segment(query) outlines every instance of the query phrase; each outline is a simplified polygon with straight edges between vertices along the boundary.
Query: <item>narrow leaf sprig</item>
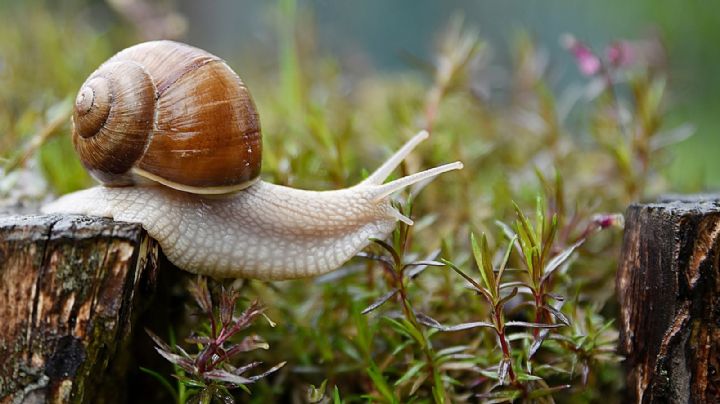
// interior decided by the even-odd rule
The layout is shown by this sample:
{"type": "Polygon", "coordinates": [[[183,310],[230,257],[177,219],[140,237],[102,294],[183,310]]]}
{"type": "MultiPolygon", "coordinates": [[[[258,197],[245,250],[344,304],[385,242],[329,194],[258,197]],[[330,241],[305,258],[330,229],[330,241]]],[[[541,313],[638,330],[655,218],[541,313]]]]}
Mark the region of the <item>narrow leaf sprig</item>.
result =
{"type": "Polygon", "coordinates": [[[173,376],[193,392],[189,394],[192,402],[209,403],[214,397],[224,402],[234,402],[230,389],[239,388],[249,393],[247,385],[255,382],[282,368],[286,362],[281,363],[260,374],[246,376],[247,372],[259,366],[262,362],[251,362],[238,367],[232,363],[240,354],[259,349],[269,349],[269,345],[260,336],[252,334],[237,342],[232,338],[247,329],[266,310],[256,301],[238,315],[235,314],[239,295],[237,290],[221,288],[217,306],[213,300],[205,277],[200,276],[190,284],[189,290],[202,314],[207,320],[208,329],[206,333],[195,333],[186,338],[187,342],[194,344],[197,348],[197,352],[192,354],[178,345],[169,345],[151,331],[145,330],[155,343],[157,352],[176,367],[176,372],[173,376]]]}

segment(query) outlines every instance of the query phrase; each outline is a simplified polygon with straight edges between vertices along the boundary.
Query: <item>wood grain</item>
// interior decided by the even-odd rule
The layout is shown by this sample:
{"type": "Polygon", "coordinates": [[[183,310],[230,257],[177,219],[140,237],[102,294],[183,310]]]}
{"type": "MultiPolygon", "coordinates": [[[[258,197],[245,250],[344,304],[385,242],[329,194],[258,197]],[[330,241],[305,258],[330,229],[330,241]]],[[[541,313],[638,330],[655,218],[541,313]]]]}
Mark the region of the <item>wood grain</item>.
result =
{"type": "Polygon", "coordinates": [[[116,354],[126,347],[135,319],[155,289],[157,271],[158,245],[145,232],[140,225],[114,222],[106,219],[75,216],[0,216],[0,396],[0,402],[112,402],[122,400],[123,379],[108,381],[108,374],[117,373],[124,361],[114,361],[116,354]]]}
{"type": "Polygon", "coordinates": [[[700,195],[687,197],[669,196],[654,204],[638,204],[630,206],[626,214],[626,227],[616,287],[620,303],[620,351],[626,358],[628,401],[647,403],[673,402],[720,403],[720,199],[715,195],[700,195]]]}

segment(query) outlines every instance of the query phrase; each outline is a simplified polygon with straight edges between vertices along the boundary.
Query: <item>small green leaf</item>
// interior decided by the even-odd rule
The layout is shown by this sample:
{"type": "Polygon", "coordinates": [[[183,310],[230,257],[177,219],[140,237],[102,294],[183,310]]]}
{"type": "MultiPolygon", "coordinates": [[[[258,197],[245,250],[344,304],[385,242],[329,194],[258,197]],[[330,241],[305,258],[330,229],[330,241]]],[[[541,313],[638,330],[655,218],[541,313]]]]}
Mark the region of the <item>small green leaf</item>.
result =
{"type": "Polygon", "coordinates": [[[535,375],[530,374],[522,372],[518,372],[517,375],[518,380],[525,381],[535,381],[542,380],[542,378],[535,375]]]}
{"type": "Polygon", "coordinates": [[[535,246],[530,250],[530,263],[531,263],[529,268],[533,285],[537,290],[541,277],[542,268],[540,248],[535,246]]]}
{"type": "Polygon", "coordinates": [[[385,316],[382,320],[389,322],[392,328],[397,332],[411,339],[412,340],[413,339],[412,335],[401,322],[395,319],[385,316]]]}
{"type": "Polygon", "coordinates": [[[495,285],[495,289],[499,291],[501,279],[507,264],[508,263],[512,248],[515,243],[517,236],[511,237],[509,242],[498,272],[495,285]]]}
{"type": "Polygon", "coordinates": [[[400,320],[405,326],[405,327],[415,340],[423,347],[426,345],[426,342],[421,330],[420,330],[411,323],[407,320],[407,319],[403,318],[400,320]]]}
{"type": "Polygon", "coordinates": [[[319,387],[315,387],[312,383],[308,388],[306,400],[310,403],[317,403],[321,401],[325,396],[326,387],[327,383],[327,379],[324,379],[319,387]]]}
{"type": "Polygon", "coordinates": [[[526,231],[519,222],[516,222],[517,229],[517,233],[520,247],[520,251],[525,260],[526,266],[529,274],[532,276],[532,270],[533,266],[532,257],[532,251],[534,247],[531,238],[526,231]]]}
{"type": "Polygon", "coordinates": [[[413,377],[425,366],[425,362],[418,362],[407,370],[395,383],[395,386],[400,386],[407,382],[413,377]]]}
{"type": "Polygon", "coordinates": [[[421,347],[425,347],[426,343],[425,339],[421,331],[405,318],[401,318],[398,320],[393,319],[388,317],[384,317],[385,320],[390,322],[390,323],[397,331],[406,336],[419,343],[421,347]]]}
{"type": "Polygon", "coordinates": [[[536,234],[536,240],[543,240],[543,237],[545,225],[545,217],[544,213],[545,211],[544,204],[544,200],[539,194],[536,198],[536,224],[535,228],[536,234]]]}
{"type": "Polygon", "coordinates": [[[444,404],[448,401],[445,394],[444,384],[443,383],[441,374],[437,372],[434,372],[434,385],[432,388],[432,392],[434,399],[437,404],[444,404]]]}
{"type": "Polygon", "coordinates": [[[202,388],[206,387],[206,385],[203,381],[193,379],[186,376],[183,376],[175,374],[174,373],[173,377],[177,378],[179,382],[189,387],[198,387],[202,388]]]}
{"type": "Polygon", "coordinates": [[[553,245],[558,229],[558,218],[557,214],[553,214],[550,225],[550,229],[543,240],[543,255],[549,254],[552,250],[553,245]]]}
{"type": "Polygon", "coordinates": [[[389,402],[395,403],[397,400],[394,395],[390,387],[375,363],[371,362],[370,366],[366,370],[374,385],[377,389],[380,394],[389,402]]]}
{"type": "Polygon", "coordinates": [[[414,343],[414,341],[412,338],[408,338],[406,341],[399,344],[396,344],[395,347],[390,354],[391,357],[393,357],[401,352],[414,343]]]}
{"type": "Polygon", "coordinates": [[[458,267],[450,261],[443,259],[440,260],[450,268],[461,276],[471,284],[475,289],[479,293],[483,294],[490,303],[494,305],[494,301],[493,297],[488,290],[487,290],[475,280],[465,273],[458,267]]]}
{"type": "Polygon", "coordinates": [[[492,257],[489,250],[486,234],[482,233],[479,247],[473,233],[471,236],[471,241],[473,253],[477,264],[482,276],[486,288],[495,299],[497,299],[497,294],[494,270],[492,264],[492,257]]]}
{"type": "Polygon", "coordinates": [[[512,202],[518,218],[518,233],[521,229],[526,236],[529,246],[534,247],[539,247],[539,243],[536,237],[531,224],[528,219],[523,213],[517,204],[514,202],[512,202]]]}
{"type": "Polygon", "coordinates": [[[409,396],[413,396],[422,385],[427,379],[429,377],[429,373],[421,373],[415,380],[409,391],[409,396]]]}

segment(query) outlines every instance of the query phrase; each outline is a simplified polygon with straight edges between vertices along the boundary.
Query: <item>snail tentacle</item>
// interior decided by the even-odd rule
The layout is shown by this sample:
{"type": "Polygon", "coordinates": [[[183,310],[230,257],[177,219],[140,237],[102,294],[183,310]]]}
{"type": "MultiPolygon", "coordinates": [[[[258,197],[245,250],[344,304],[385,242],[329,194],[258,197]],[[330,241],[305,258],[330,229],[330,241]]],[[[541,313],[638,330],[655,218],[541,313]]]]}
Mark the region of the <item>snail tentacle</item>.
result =
{"type": "Polygon", "coordinates": [[[363,184],[368,184],[379,185],[383,183],[399,164],[423,141],[429,137],[428,131],[422,130],[405,143],[400,149],[389,158],[367,178],[360,183],[363,184]]]}

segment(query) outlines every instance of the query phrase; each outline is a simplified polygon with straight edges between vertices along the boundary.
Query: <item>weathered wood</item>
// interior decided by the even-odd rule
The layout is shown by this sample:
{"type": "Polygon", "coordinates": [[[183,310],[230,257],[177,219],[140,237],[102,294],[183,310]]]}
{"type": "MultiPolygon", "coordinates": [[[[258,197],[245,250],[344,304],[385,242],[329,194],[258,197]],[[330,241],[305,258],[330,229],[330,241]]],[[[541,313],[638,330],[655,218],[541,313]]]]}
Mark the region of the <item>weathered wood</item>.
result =
{"type": "Polygon", "coordinates": [[[616,287],[620,304],[620,351],[626,358],[628,401],[648,403],[673,402],[720,403],[720,197],[708,195],[686,197],[665,197],[660,203],[631,205],[626,214],[626,227],[616,287]]]}
{"type": "Polygon", "coordinates": [[[122,400],[123,378],[108,382],[107,376],[121,372],[117,367],[126,366],[127,360],[113,361],[117,353],[124,350],[135,319],[154,289],[157,271],[158,245],[145,232],[140,225],[115,222],[99,218],[51,216],[0,216],[0,365],[0,402],[111,402],[122,400]]]}

